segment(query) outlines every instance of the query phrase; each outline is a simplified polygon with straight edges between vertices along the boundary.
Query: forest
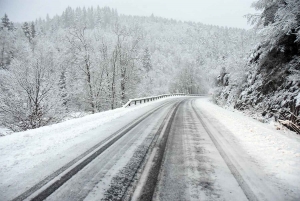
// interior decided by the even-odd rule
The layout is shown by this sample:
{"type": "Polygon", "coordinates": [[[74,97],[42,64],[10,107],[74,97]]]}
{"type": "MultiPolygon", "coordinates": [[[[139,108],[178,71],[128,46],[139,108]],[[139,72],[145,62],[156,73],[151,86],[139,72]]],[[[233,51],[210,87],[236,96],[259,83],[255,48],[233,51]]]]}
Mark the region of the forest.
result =
{"type": "Polygon", "coordinates": [[[299,133],[300,87],[300,54],[299,50],[300,36],[300,2],[296,0],[276,1],[259,0],[254,5],[262,14],[248,16],[249,21],[256,27],[250,30],[222,27],[193,22],[186,22],[158,17],[153,15],[147,17],[123,15],[108,7],[66,8],[64,12],[51,18],[47,15],[45,19],[39,18],[32,22],[13,23],[6,14],[1,18],[0,37],[0,125],[13,131],[22,131],[60,122],[76,114],[89,114],[117,108],[122,106],[131,98],[171,93],[202,94],[213,94],[213,99],[216,103],[225,107],[231,107],[256,114],[265,119],[274,118],[299,133]]]}

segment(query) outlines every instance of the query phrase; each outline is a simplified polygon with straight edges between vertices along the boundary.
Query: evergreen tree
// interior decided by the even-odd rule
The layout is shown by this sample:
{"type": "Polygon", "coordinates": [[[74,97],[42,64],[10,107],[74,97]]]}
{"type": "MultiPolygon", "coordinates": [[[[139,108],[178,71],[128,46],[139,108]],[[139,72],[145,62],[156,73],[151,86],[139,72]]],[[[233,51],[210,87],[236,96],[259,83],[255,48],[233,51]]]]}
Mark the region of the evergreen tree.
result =
{"type": "Polygon", "coordinates": [[[145,72],[150,72],[148,71],[152,70],[152,65],[150,53],[148,48],[145,48],[143,58],[143,68],[147,71],[145,72]]]}
{"type": "Polygon", "coordinates": [[[95,24],[99,26],[100,25],[102,24],[102,14],[99,6],[97,6],[97,8],[95,16],[95,24]]]}
{"type": "Polygon", "coordinates": [[[8,69],[8,67],[14,54],[14,48],[15,36],[13,32],[15,29],[13,23],[11,22],[10,21],[7,15],[5,14],[3,18],[1,18],[0,35],[0,69],[8,69]]]}
{"type": "Polygon", "coordinates": [[[36,31],[34,23],[33,22],[31,23],[30,32],[31,38],[35,38],[36,35],[36,31]]]}
{"type": "Polygon", "coordinates": [[[28,23],[26,22],[24,22],[24,24],[22,26],[23,31],[25,35],[28,39],[30,42],[31,40],[31,30],[28,23]]]}
{"type": "Polygon", "coordinates": [[[2,19],[1,17],[2,22],[2,26],[8,28],[10,27],[10,22],[8,17],[6,13],[2,19]]]}
{"type": "Polygon", "coordinates": [[[2,23],[1,28],[1,29],[6,28],[8,29],[6,30],[13,31],[15,29],[14,26],[15,25],[11,22],[10,21],[6,13],[3,18],[1,18],[2,23]]]}
{"type": "Polygon", "coordinates": [[[66,111],[68,111],[67,103],[68,103],[67,85],[66,84],[66,75],[65,75],[66,73],[64,69],[61,73],[59,81],[59,87],[61,99],[63,108],[65,108],[66,111]]]}
{"type": "Polygon", "coordinates": [[[295,41],[292,42],[300,43],[300,31],[299,26],[300,22],[299,18],[300,4],[300,0],[293,0],[285,1],[279,0],[269,1],[263,0],[259,0],[252,5],[258,10],[262,11],[261,15],[248,15],[248,20],[253,24],[255,24],[256,28],[260,29],[263,37],[262,43],[265,48],[266,52],[278,47],[281,46],[282,40],[289,37],[295,41]]]}

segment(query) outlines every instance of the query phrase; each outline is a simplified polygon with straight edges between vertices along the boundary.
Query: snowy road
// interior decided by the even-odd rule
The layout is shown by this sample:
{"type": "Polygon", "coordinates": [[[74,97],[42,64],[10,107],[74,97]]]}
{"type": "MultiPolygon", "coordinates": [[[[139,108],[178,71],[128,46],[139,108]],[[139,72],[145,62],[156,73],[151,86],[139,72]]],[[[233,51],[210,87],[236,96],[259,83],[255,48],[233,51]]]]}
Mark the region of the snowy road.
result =
{"type": "MultiPolygon", "coordinates": [[[[49,142],[44,146],[40,144],[46,141],[45,132],[50,139],[60,136],[50,128],[43,131],[44,135],[40,135],[31,131],[13,135],[0,138],[1,161],[0,172],[0,200],[138,200],[299,200],[300,196],[299,185],[300,178],[298,169],[278,169],[278,171],[287,170],[284,178],[275,174],[276,170],[270,170],[264,160],[260,160],[261,155],[251,152],[250,146],[243,146],[243,134],[226,128],[223,123],[231,122],[220,122],[219,116],[225,116],[229,119],[239,118],[208,102],[203,98],[182,98],[168,98],[164,100],[121,110],[112,111],[103,116],[94,116],[98,121],[103,123],[93,127],[93,121],[86,119],[83,128],[89,123],[90,127],[80,133],[75,130],[71,133],[66,133],[64,140],[49,142]],[[27,148],[22,143],[28,136],[32,138],[27,148]],[[28,151],[33,159],[28,161],[28,151]],[[45,151],[39,151],[45,146],[47,147],[45,151]],[[36,151],[30,147],[37,146],[36,151]],[[58,141],[60,146],[56,147],[58,141]]],[[[288,143],[295,157],[287,157],[287,161],[281,162],[294,162],[295,167],[299,164],[300,142],[299,138],[292,139],[268,128],[269,132],[282,141],[288,143]]],[[[73,127],[82,120],[74,120],[74,123],[64,123],[56,127],[56,131],[61,131],[69,126],[73,127]]],[[[255,122],[255,126],[261,126],[259,122],[255,122]]],[[[269,150],[265,148],[265,154],[269,154],[269,150]]],[[[258,150],[261,146],[254,143],[258,150]]],[[[242,121],[239,126],[244,126],[242,121]]],[[[259,138],[259,134],[254,135],[259,138]]]]}
{"type": "Polygon", "coordinates": [[[267,183],[268,178],[258,169],[251,163],[251,159],[246,155],[240,147],[228,140],[218,132],[218,127],[213,127],[208,118],[193,106],[193,101],[189,101],[183,104],[176,115],[174,125],[172,127],[164,162],[154,197],[154,200],[251,200],[283,200],[283,198],[276,194],[276,190],[271,187],[271,182],[267,183]]]}

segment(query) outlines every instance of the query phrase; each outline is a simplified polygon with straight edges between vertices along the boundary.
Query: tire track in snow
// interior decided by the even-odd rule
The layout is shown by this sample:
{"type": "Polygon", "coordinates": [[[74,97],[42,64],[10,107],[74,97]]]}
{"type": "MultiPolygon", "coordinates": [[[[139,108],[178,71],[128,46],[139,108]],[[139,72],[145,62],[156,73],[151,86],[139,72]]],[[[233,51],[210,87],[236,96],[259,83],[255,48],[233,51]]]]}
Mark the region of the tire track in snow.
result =
{"type": "Polygon", "coordinates": [[[232,174],[240,186],[249,201],[257,201],[259,200],[248,184],[246,182],[242,176],[232,162],[218,142],[214,136],[208,128],[207,124],[204,122],[203,118],[199,115],[194,106],[194,101],[192,104],[192,108],[196,115],[214,144],[221,156],[227,165],[232,174]]]}
{"type": "Polygon", "coordinates": [[[171,115],[172,111],[176,108],[176,104],[169,109],[167,115],[163,118],[162,122],[159,127],[155,134],[150,138],[145,140],[143,144],[141,144],[135,152],[133,156],[124,168],[112,179],[113,181],[108,190],[106,191],[105,196],[106,197],[101,200],[126,200],[125,196],[129,196],[128,190],[131,184],[133,183],[136,176],[138,172],[143,166],[143,164],[147,158],[150,152],[157,142],[158,138],[171,115]]]}
{"type": "Polygon", "coordinates": [[[153,197],[158,179],[158,178],[163,160],[164,154],[165,152],[169,134],[176,114],[180,104],[187,100],[184,100],[177,104],[170,117],[166,125],[164,131],[162,128],[162,130],[159,137],[160,138],[156,146],[151,154],[148,162],[146,163],[151,163],[151,167],[141,174],[146,175],[146,178],[143,178],[144,182],[141,183],[135,191],[132,200],[134,200],[149,201],[153,199],[153,197]]]}

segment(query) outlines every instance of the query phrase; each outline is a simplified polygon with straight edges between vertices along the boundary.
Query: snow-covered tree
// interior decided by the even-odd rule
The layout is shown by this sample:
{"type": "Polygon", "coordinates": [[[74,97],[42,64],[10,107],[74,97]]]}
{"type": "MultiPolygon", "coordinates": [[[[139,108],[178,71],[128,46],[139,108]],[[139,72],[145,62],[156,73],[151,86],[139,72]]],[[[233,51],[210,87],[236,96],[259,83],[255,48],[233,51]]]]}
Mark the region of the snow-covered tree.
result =
{"type": "Polygon", "coordinates": [[[148,71],[152,70],[152,66],[151,57],[150,53],[149,48],[146,47],[144,51],[143,60],[143,68],[147,71],[145,72],[150,72],[148,71]]]}
{"type": "Polygon", "coordinates": [[[30,26],[30,34],[31,38],[35,38],[36,36],[36,31],[34,23],[32,22],[30,26]]]}
{"type": "Polygon", "coordinates": [[[7,17],[6,13],[2,19],[2,23],[0,27],[0,69],[7,69],[13,57],[14,53],[15,31],[14,33],[15,29],[13,23],[9,21],[8,16],[7,17]]]}
{"type": "Polygon", "coordinates": [[[10,71],[6,74],[4,86],[7,90],[5,95],[1,94],[0,112],[4,114],[3,120],[2,124],[9,128],[16,131],[37,128],[46,125],[59,118],[57,114],[58,102],[56,92],[53,81],[55,78],[53,66],[53,58],[51,52],[47,47],[38,46],[35,52],[27,52],[24,59],[16,59],[12,62],[10,71]]]}
{"type": "Polygon", "coordinates": [[[92,68],[94,63],[95,62],[91,60],[91,54],[92,54],[94,50],[92,45],[91,42],[87,36],[86,31],[86,27],[82,27],[78,26],[69,30],[69,34],[68,39],[70,51],[73,57],[73,61],[76,66],[83,72],[84,77],[87,88],[85,101],[89,104],[90,110],[93,114],[96,110],[94,97],[94,93],[92,81],[92,68]]]}
{"type": "Polygon", "coordinates": [[[61,98],[62,106],[66,110],[65,112],[69,111],[68,110],[68,96],[66,80],[66,71],[64,70],[62,70],[59,80],[59,93],[61,98]]]}
{"type": "Polygon", "coordinates": [[[9,30],[12,30],[13,28],[14,27],[10,25],[12,25],[6,13],[2,19],[1,17],[1,23],[2,21],[1,28],[1,29],[6,28],[9,30]]]}
{"type": "Polygon", "coordinates": [[[285,36],[291,36],[289,37],[292,42],[300,43],[299,15],[300,5],[300,1],[296,0],[276,0],[272,1],[268,0],[260,0],[254,3],[253,2],[253,7],[263,12],[259,15],[248,15],[248,18],[251,23],[255,25],[256,28],[260,29],[263,39],[262,43],[265,47],[266,51],[270,51],[274,48],[283,48],[284,52],[284,47],[280,44],[283,38],[288,38],[285,36]]]}
{"type": "Polygon", "coordinates": [[[24,22],[24,24],[22,26],[23,31],[26,37],[29,41],[30,43],[32,39],[31,30],[31,29],[28,23],[26,22],[24,22]]]}

